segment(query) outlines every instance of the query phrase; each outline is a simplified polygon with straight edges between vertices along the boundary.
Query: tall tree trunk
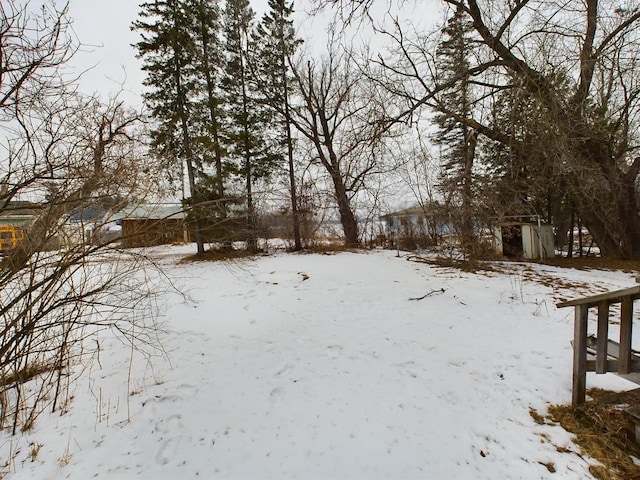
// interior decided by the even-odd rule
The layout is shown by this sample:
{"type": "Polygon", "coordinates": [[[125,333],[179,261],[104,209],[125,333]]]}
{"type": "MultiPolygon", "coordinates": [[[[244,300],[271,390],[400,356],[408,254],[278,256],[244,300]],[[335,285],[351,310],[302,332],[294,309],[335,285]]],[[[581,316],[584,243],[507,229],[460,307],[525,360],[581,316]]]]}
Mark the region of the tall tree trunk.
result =
{"type": "Polygon", "coordinates": [[[192,157],[192,152],[190,144],[190,137],[187,124],[186,119],[182,118],[181,123],[184,141],[186,164],[191,197],[191,206],[194,217],[194,233],[197,250],[197,254],[200,255],[204,253],[204,243],[202,237],[200,220],[198,210],[198,204],[197,185],[195,179],[195,175],[192,157]]]}
{"type": "Polygon", "coordinates": [[[345,185],[341,176],[338,172],[332,173],[332,177],[341,223],[345,238],[345,245],[348,247],[359,247],[359,239],[357,221],[350,204],[345,185]]]}
{"type": "Polygon", "coordinates": [[[567,253],[567,258],[573,258],[574,240],[575,218],[575,212],[572,208],[571,214],[570,223],[569,237],[567,253]]]}
{"type": "Polygon", "coordinates": [[[241,64],[240,72],[241,76],[242,97],[243,119],[243,127],[244,167],[247,201],[247,250],[251,253],[257,252],[257,226],[255,208],[253,200],[252,183],[252,158],[248,120],[248,96],[246,88],[246,81],[244,64],[241,64]]]}
{"type": "Polygon", "coordinates": [[[176,90],[178,113],[180,120],[184,152],[191,198],[191,204],[192,212],[195,218],[194,223],[194,233],[197,250],[197,254],[200,255],[204,253],[204,243],[202,237],[199,216],[196,209],[198,200],[197,188],[193,163],[193,153],[191,145],[191,138],[188,125],[186,108],[184,102],[184,93],[180,76],[179,59],[177,53],[174,57],[174,79],[176,83],[176,90]]]}
{"type": "Polygon", "coordinates": [[[583,245],[583,237],[581,228],[583,224],[589,231],[593,240],[600,250],[601,255],[615,257],[624,257],[619,244],[613,237],[605,222],[597,215],[591,211],[586,209],[580,209],[579,236],[579,243],[580,255],[582,255],[583,245]]]}
{"type": "Polygon", "coordinates": [[[300,222],[296,186],[293,152],[293,146],[291,126],[291,117],[289,103],[289,89],[287,75],[287,65],[285,61],[284,50],[281,56],[281,66],[285,114],[284,121],[286,137],[288,161],[290,192],[292,211],[292,218],[294,242],[294,250],[299,251],[303,249],[302,245],[300,229],[300,222]]]}
{"type": "MultiPolygon", "coordinates": [[[[216,204],[216,215],[220,223],[224,224],[227,214],[226,203],[224,199],[225,192],[224,185],[221,142],[219,132],[219,101],[216,95],[216,86],[212,75],[211,56],[209,45],[211,38],[205,21],[207,13],[205,10],[206,6],[204,2],[200,2],[199,7],[200,7],[202,52],[207,92],[207,104],[210,122],[209,130],[213,139],[214,161],[216,174],[215,183],[215,191],[218,201],[216,204]]],[[[232,239],[225,234],[223,240],[226,248],[232,249],[232,239]]]]}
{"type": "Polygon", "coordinates": [[[473,201],[472,180],[473,166],[475,155],[478,134],[476,130],[472,130],[466,135],[465,146],[465,150],[464,167],[462,179],[463,183],[462,196],[462,246],[463,250],[466,255],[471,255],[476,251],[475,247],[476,241],[474,229],[473,201]]]}
{"type": "Polygon", "coordinates": [[[622,258],[636,258],[640,256],[640,220],[637,209],[637,202],[635,196],[635,188],[627,189],[623,188],[617,198],[616,203],[617,210],[615,218],[607,217],[604,213],[596,212],[590,207],[581,207],[581,216],[582,220],[600,251],[601,255],[622,258]]]}
{"type": "Polygon", "coordinates": [[[636,179],[635,171],[631,170],[625,176],[613,158],[608,139],[600,139],[584,125],[583,120],[574,130],[577,147],[573,153],[579,166],[587,165],[600,174],[594,174],[593,180],[599,183],[595,192],[591,183],[586,185],[578,178],[573,179],[572,191],[580,208],[581,218],[598,246],[602,255],[624,258],[640,257],[640,220],[635,183],[636,179]]]}
{"type": "Polygon", "coordinates": [[[623,226],[625,235],[622,241],[622,249],[626,257],[640,257],[640,219],[635,185],[632,183],[630,184],[623,184],[618,196],[618,201],[619,215],[624,223],[623,226]]]}

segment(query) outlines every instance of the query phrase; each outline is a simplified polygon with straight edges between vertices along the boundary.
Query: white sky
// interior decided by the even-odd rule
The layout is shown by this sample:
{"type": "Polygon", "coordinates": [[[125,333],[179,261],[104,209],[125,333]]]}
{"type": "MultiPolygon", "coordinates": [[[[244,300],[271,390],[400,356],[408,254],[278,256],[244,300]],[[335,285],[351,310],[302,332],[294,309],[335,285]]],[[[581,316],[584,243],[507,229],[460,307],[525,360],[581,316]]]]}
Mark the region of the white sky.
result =
{"type": "MultiPolygon", "coordinates": [[[[136,57],[136,49],[130,45],[137,43],[139,37],[137,32],[131,32],[130,25],[138,16],[141,0],[109,0],[107,9],[104,0],[69,0],[69,17],[73,19],[73,28],[80,42],[84,45],[73,61],[74,67],[80,71],[86,70],[80,84],[81,90],[87,93],[97,93],[105,97],[123,90],[119,97],[134,108],[142,105],[141,93],[144,74],[141,70],[141,62],[136,57]]],[[[297,0],[295,4],[299,35],[305,39],[305,44],[313,50],[326,44],[325,38],[326,20],[308,18],[306,14],[311,0],[297,0]]],[[[433,18],[438,10],[438,0],[421,0],[402,5],[408,18],[418,21],[433,18]]],[[[267,0],[251,0],[258,19],[267,9],[267,0]]],[[[380,7],[385,8],[386,2],[382,0],[380,7]]]]}
{"type": "Polygon", "coordinates": [[[138,35],[130,30],[130,25],[139,12],[138,2],[130,0],[109,0],[109,8],[105,9],[103,0],[69,0],[69,15],[73,20],[73,28],[79,40],[84,46],[73,61],[74,65],[80,70],[91,69],[82,76],[81,89],[87,93],[97,93],[106,96],[111,92],[119,92],[122,83],[124,89],[131,92],[122,94],[125,101],[133,106],[141,105],[140,90],[144,76],[140,69],[141,63],[136,57],[135,49],[130,45],[137,41],[138,35]]]}

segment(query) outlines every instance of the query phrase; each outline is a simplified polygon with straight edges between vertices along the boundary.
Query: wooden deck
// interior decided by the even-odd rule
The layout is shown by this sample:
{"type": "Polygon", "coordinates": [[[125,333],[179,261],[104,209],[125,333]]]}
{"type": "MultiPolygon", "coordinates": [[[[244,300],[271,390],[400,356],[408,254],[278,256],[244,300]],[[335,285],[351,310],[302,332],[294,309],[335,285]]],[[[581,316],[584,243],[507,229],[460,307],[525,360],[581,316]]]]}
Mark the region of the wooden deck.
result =
{"type": "Polygon", "coordinates": [[[609,372],[614,372],[629,380],[640,383],[640,355],[633,351],[631,347],[633,324],[633,302],[640,297],[640,285],[630,288],[558,303],[557,308],[574,307],[574,317],[572,405],[576,407],[585,402],[586,386],[586,372],[593,372],[601,374],[609,372]],[[609,339],[610,305],[621,303],[620,324],[620,337],[618,342],[609,339]],[[588,330],[588,322],[589,308],[597,307],[597,319],[596,336],[589,337],[588,330]]]}

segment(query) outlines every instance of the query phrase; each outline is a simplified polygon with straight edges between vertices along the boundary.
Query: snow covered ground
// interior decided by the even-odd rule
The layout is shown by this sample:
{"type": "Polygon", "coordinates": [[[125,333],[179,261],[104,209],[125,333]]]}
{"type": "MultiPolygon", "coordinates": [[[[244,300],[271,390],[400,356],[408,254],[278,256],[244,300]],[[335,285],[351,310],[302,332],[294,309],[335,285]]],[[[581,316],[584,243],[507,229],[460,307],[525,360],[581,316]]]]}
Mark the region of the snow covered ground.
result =
{"type": "MultiPolygon", "coordinates": [[[[547,405],[570,402],[573,310],[555,308],[555,302],[590,292],[629,287],[636,282],[631,273],[564,269],[541,265],[497,263],[501,271],[468,273],[411,261],[410,256],[389,251],[331,254],[277,254],[229,263],[179,263],[187,247],[158,249],[156,253],[169,275],[189,295],[166,294],[162,307],[165,332],[160,335],[168,358],[133,356],[128,347],[109,335],[102,338],[100,364],[94,363],[74,388],[72,405],[67,414],[42,414],[33,430],[16,436],[0,433],[0,452],[10,479],[98,478],[119,479],[273,478],[280,479],[444,479],[589,478],[589,460],[574,453],[558,453],[558,446],[577,452],[570,435],[559,427],[536,425],[529,409],[545,414],[547,405]]],[[[613,375],[588,375],[587,385],[621,390],[633,386],[613,375]]]]}

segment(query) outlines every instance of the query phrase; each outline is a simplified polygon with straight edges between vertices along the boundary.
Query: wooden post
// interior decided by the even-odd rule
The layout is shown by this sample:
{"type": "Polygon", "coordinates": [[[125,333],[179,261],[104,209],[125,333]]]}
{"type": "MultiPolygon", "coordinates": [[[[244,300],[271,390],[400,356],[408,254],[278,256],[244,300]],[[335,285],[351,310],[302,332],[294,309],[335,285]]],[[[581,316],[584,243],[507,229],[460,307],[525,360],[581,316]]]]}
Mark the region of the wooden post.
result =
{"type": "Polygon", "coordinates": [[[632,332],[633,310],[633,301],[630,295],[622,298],[621,305],[620,339],[620,343],[618,365],[618,373],[622,374],[626,374],[630,373],[631,359],[631,346],[632,332]]]}
{"type": "Polygon", "coordinates": [[[596,374],[602,374],[607,373],[608,343],[609,306],[609,301],[603,300],[598,305],[597,332],[596,359],[596,374]]]}
{"type": "Polygon", "coordinates": [[[586,394],[586,362],[588,306],[583,304],[575,305],[574,335],[573,356],[573,375],[572,398],[572,406],[575,408],[584,403],[586,394]]]}

